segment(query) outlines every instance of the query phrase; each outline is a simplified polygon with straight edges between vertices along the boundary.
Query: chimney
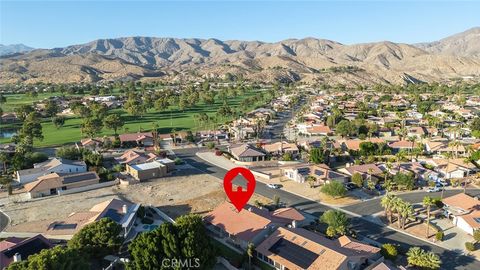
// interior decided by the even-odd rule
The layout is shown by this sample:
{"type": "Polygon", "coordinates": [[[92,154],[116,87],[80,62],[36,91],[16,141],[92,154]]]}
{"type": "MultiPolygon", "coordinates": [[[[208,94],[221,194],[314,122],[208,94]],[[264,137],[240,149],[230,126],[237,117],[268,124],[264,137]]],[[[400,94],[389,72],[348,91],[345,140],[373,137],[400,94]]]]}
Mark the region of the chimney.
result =
{"type": "Polygon", "coordinates": [[[19,262],[23,259],[21,259],[21,254],[17,253],[15,253],[13,257],[14,262],[19,262]]]}
{"type": "Polygon", "coordinates": [[[128,208],[126,204],[125,203],[122,207],[122,212],[123,214],[127,214],[128,210],[128,208]]]}

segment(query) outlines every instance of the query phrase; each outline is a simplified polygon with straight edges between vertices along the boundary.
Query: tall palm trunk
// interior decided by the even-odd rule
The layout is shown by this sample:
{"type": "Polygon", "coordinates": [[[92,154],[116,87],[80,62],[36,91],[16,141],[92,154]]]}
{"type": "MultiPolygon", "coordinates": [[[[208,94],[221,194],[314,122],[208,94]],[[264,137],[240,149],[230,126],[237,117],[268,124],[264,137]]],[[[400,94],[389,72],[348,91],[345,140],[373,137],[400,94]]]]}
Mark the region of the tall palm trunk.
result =
{"type": "Polygon", "coordinates": [[[427,222],[426,235],[427,240],[429,236],[430,215],[431,207],[429,204],[427,207],[427,222]]]}

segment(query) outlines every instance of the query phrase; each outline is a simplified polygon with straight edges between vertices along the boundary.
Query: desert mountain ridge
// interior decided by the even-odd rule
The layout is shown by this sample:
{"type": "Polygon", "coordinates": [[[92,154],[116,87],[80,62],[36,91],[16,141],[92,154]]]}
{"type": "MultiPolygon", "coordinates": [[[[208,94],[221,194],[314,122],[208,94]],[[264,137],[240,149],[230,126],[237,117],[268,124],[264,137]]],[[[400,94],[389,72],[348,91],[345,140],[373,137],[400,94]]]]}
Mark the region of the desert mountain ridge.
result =
{"type": "Polygon", "coordinates": [[[60,48],[35,50],[1,57],[0,81],[8,83],[60,82],[94,82],[107,80],[150,79],[165,79],[174,80],[197,79],[203,77],[219,78],[227,76],[241,76],[247,79],[259,81],[298,81],[348,85],[385,83],[390,84],[399,84],[417,82],[442,82],[457,78],[475,79],[480,77],[480,26],[435,42],[415,44],[394,43],[389,41],[346,45],[331,40],[311,38],[297,39],[289,39],[272,43],[257,41],[243,41],[237,40],[161,38],[149,37],[130,37],[96,40],[88,43],[60,48]]]}

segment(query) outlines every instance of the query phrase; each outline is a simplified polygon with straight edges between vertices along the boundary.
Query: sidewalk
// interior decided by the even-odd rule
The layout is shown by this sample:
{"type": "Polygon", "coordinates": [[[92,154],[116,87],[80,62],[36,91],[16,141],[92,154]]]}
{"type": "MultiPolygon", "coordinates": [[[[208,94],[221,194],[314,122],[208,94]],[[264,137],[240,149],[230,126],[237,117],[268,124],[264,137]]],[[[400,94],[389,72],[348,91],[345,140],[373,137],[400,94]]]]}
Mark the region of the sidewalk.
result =
{"type": "MultiPolygon", "coordinates": [[[[252,171],[256,177],[256,181],[266,184],[278,184],[282,185],[282,189],[291,193],[309,200],[315,201],[331,207],[341,207],[358,202],[358,200],[352,197],[348,196],[342,198],[334,199],[320,192],[320,187],[310,188],[307,183],[299,183],[281,176],[280,175],[280,169],[277,167],[269,167],[267,168],[260,168],[252,171]],[[261,177],[262,173],[268,173],[273,176],[271,179],[261,177]],[[255,174],[256,171],[261,174],[255,174]]],[[[197,156],[208,162],[224,169],[229,170],[240,165],[235,164],[222,156],[217,156],[211,152],[198,152],[197,156]]]]}
{"type": "MultiPolygon", "coordinates": [[[[384,224],[376,215],[370,216],[363,216],[353,212],[344,209],[340,206],[326,203],[318,200],[313,200],[321,204],[329,207],[346,213],[352,216],[361,218],[370,222],[387,227],[398,232],[428,243],[434,245],[450,250],[454,250],[459,251],[459,248],[453,248],[449,245],[441,243],[437,243],[431,242],[422,237],[417,236],[391,226],[384,224]]],[[[197,156],[206,161],[217,166],[227,170],[238,166],[221,156],[217,156],[213,153],[209,152],[198,152],[197,156]]],[[[303,194],[300,194],[284,188],[288,192],[311,201],[312,199],[307,197],[303,194]]],[[[269,183],[267,179],[256,177],[257,181],[264,183],[269,183]]],[[[283,182],[281,184],[285,186],[283,182]]]]}

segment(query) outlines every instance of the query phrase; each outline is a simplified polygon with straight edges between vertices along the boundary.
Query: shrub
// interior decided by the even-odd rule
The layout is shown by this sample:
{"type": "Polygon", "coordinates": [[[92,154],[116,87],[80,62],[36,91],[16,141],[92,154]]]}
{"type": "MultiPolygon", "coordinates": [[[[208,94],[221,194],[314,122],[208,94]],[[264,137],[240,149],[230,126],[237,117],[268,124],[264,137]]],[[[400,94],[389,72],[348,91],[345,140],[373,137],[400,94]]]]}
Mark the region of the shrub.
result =
{"type": "Polygon", "coordinates": [[[444,232],[442,231],[440,231],[436,233],[435,237],[437,241],[443,241],[444,236],[444,232]]]}
{"type": "Polygon", "coordinates": [[[180,165],[184,163],[185,162],[181,159],[177,157],[176,159],[175,157],[174,163],[175,161],[175,165],[180,165]]]}
{"type": "Polygon", "coordinates": [[[216,150],[215,153],[216,156],[221,156],[222,155],[222,151],[218,150],[216,150]]]}
{"type": "Polygon", "coordinates": [[[215,147],[215,143],[213,142],[208,142],[206,145],[209,150],[210,148],[210,150],[214,148],[215,147]]]}
{"type": "Polygon", "coordinates": [[[329,183],[324,185],[320,191],[326,194],[335,198],[336,197],[341,197],[345,195],[346,194],[346,190],[343,184],[339,182],[335,181],[333,181],[329,183]]]}
{"type": "Polygon", "coordinates": [[[381,254],[387,259],[391,260],[395,260],[398,255],[398,251],[396,246],[392,244],[387,243],[387,244],[382,245],[381,250],[381,254]]]}
{"type": "Polygon", "coordinates": [[[474,243],[470,242],[466,242],[465,245],[466,250],[471,251],[469,252],[475,251],[475,247],[474,243]]]}
{"type": "Polygon", "coordinates": [[[475,230],[473,234],[473,239],[474,237],[475,242],[478,242],[476,243],[480,242],[480,230],[476,229],[478,230],[475,230]]]}

